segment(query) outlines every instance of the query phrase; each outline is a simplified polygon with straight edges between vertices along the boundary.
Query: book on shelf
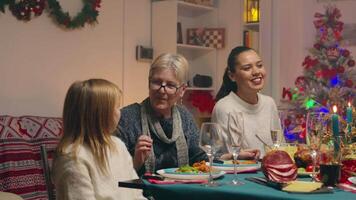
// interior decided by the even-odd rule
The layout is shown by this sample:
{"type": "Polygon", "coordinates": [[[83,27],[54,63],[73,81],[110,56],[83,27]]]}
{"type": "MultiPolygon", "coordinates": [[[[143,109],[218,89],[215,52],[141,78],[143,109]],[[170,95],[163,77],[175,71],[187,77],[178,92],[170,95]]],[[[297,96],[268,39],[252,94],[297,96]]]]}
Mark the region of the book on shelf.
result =
{"type": "Polygon", "coordinates": [[[243,44],[244,46],[252,48],[256,50],[257,51],[259,51],[259,32],[250,30],[245,30],[243,33],[243,44]]]}

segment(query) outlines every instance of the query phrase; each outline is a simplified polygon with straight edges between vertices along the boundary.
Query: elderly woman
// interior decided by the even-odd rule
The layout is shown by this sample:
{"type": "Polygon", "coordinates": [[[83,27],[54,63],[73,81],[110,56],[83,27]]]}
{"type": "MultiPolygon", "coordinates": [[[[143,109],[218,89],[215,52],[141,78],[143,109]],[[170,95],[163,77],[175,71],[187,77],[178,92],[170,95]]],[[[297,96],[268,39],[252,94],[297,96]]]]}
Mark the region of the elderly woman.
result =
{"type": "Polygon", "coordinates": [[[141,174],[147,171],[154,172],[159,169],[173,167],[177,167],[208,159],[205,153],[199,146],[199,135],[198,130],[192,116],[184,107],[177,105],[177,103],[183,96],[187,85],[185,84],[188,67],[188,62],[183,56],[170,54],[162,54],[155,60],[151,66],[149,74],[149,97],[139,104],[135,103],[123,108],[121,111],[122,116],[118,125],[118,135],[124,142],[133,157],[134,168],[141,174]]]}

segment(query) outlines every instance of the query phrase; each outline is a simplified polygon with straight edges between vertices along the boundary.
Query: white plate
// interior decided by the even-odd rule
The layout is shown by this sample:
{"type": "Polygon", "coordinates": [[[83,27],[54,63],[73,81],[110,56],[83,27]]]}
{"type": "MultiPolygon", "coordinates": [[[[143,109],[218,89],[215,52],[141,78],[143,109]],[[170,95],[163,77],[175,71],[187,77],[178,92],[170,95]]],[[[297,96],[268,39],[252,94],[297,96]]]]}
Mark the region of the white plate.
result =
{"type": "MultiPolygon", "coordinates": [[[[177,179],[194,180],[207,180],[209,177],[209,173],[190,173],[180,172],[176,172],[178,168],[170,168],[166,169],[161,169],[156,172],[164,177],[172,179],[177,179]]],[[[222,171],[217,171],[219,172],[213,172],[212,176],[213,176],[214,179],[222,176],[226,173],[222,171]]]]}
{"type": "MultiPolygon", "coordinates": [[[[255,163],[257,164],[238,164],[237,167],[237,172],[241,171],[254,170],[259,170],[261,166],[260,163],[255,163]]],[[[230,171],[234,170],[234,165],[232,164],[213,163],[213,169],[216,169],[222,171],[230,171]]],[[[208,163],[206,164],[210,166],[210,164],[208,163]]]]}
{"type": "Polygon", "coordinates": [[[348,180],[355,185],[356,185],[356,176],[352,176],[354,177],[349,177],[348,180]]]}

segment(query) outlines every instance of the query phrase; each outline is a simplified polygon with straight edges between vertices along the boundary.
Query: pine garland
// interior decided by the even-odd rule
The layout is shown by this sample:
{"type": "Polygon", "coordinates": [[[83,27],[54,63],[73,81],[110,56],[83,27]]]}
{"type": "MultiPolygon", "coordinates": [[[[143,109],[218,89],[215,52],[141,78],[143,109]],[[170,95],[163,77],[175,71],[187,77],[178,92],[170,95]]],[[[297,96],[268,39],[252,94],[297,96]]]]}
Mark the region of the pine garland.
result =
{"type": "Polygon", "coordinates": [[[57,0],[22,0],[18,1],[14,0],[0,0],[0,12],[5,13],[5,6],[9,5],[8,6],[12,13],[18,20],[27,21],[31,19],[32,13],[36,16],[41,15],[44,8],[47,2],[47,9],[51,18],[61,26],[64,28],[73,29],[84,27],[85,23],[92,24],[97,23],[97,17],[99,14],[98,8],[100,8],[100,4],[101,0],[83,0],[83,7],[79,13],[75,16],[71,17],[68,12],[64,12],[60,4],[57,0]]]}
{"type": "Polygon", "coordinates": [[[1,0],[0,3],[0,11],[4,13],[5,13],[5,6],[9,4],[10,4],[11,1],[14,1],[12,0],[1,0]]]}

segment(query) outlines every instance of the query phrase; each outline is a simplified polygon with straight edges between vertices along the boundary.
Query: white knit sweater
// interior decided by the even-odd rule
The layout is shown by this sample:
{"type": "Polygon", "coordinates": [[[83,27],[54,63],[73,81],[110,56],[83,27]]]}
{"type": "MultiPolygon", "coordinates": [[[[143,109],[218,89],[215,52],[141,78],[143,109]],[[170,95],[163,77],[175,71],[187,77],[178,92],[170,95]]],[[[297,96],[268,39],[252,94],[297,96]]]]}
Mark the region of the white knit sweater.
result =
{"type": "MultiPolygon", "coordinates": [[[[109,154],[109,169],[110,175],[106,176],[100,174],[95,161],[88,147],[84,146],[80,146],[77,157],[79,159],[76,161],[70,156],[60,156],[54,161],[52,173],[56,191],[57,199],[62,200],[120,200],[143,199],[142,190],[122,188],[118,187],[118,182],[138,178],[133,166],[131,157],[122,141],[116,137],[111,136],[113,140],[118,152],[109,154]]],[[[71,152],[71,146],[65,151],[67,152],[71,152]]]]}
{"type": "Polygon", "coordinates": [[[230,94],[223,98],[218,101],[215,106],[212,115],[212,121],[217,122],[221,126],[222,130],[225,134],[228,130],[228,117],[229,113],[233,113],[242,112],[244,121],[244,131],[243,147],[244,149],[248,148],[259,149],[263,157],[264,154],[264,148],[262,143],[256,138],[255,134],[258,134],[267,144],[272,144],[271,136],[270,131],[273,130],[280,129],[280,122],[276,105],[274,101],[271,97],[258,93],[258,103],[253,105],[246,102],[239,97],[232,91],[230,94]]]}

